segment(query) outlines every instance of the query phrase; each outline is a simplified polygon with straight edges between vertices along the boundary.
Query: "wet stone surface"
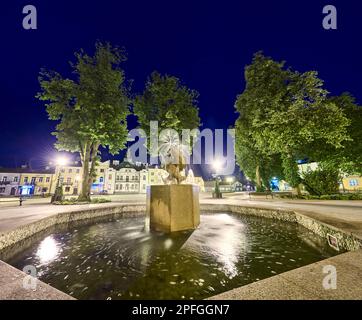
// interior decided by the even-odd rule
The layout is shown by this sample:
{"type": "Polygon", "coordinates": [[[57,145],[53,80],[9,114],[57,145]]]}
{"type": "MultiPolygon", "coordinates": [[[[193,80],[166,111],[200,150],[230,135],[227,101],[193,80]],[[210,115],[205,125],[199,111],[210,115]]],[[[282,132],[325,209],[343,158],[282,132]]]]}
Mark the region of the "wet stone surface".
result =
{"type": "Polygon", "coordinates": [[[337,253],[329,247],[326,241],[298,224],[251,216],[243,216],[226,213],[202,214],[200,227],[196,231],[167,234],[148,232],[144,229],[144,218],[125,218],[74,227],[65,227],[50,231],[25,244],[23,248],[17,248],[15,256],[7,255],[6,262],[20,269],[27,265],[35,265],[39,279],[64,292],[78,299],[201,299],[302,266],[333,256],[337,253]]]}

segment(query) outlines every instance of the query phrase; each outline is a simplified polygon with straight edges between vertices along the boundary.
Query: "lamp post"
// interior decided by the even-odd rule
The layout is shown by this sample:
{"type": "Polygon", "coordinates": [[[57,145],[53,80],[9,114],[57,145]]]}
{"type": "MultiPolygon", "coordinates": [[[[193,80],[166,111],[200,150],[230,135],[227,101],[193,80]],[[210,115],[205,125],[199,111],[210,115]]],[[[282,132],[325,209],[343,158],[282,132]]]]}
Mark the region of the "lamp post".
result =
{"type": "Polygon", "coordinates": [[[218,198],[216,199],[222,198],[222,194],[220,191],[219,184],[219,180],[220,178],[218,173],[221,167],[221,162],[217,160],[215,160],[213,164],[213,169],[214,167],[215,172],[213,175],[213,176],[215,180],[214,188],[214,192],[212,194],[213,198],[218,198]]]}
{"type": "Polygon", "coordinates": [[[63,193],[63,187],[61,181],[61,173],[64,167],[67,163],[67,160],[63,157],[59,157],[56,161],[56,163],[59,167],[59,171],[57,181],[56,188],[54,193],[51,199],[51,203],[53,203],[59,201],[63,201],[64,198],[63,193]]]}

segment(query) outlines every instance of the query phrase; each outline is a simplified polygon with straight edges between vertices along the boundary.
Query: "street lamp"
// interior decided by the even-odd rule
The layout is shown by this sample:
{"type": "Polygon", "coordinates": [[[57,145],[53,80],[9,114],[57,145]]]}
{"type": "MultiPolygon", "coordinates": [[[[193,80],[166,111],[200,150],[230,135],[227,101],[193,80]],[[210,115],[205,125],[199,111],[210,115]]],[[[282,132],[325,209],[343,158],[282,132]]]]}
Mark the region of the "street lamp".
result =
{"type": "Polygon", "coordinates": [[[230,184],[234,182],[234,177],[227,177],[226,180],[226,182],[230,184]]]}
{"type": "Polygon", "coordinates": [[[67,159],[64,157],[58,157],[56,161],[57,165],[59,165],[61,167],[65,166],[67,163],[67,159]]]}
{"type": "Polygon", "coordinates": [[[213,176],[215,179],[215,184],[214,191],[212,194],[213,198],[222,198],[222,195],[220,191],[219,184],[219,178],[218,174],[222,166],[222,165],[221,161],[216,159],[213,163],[213,165],[212,165],[215,171],[215,172],[213,175],[213,176]]]}
{"type": "Polygon", "coordinates": [[[61,157],[61,156],[56,159],[56,163],[59,167],[59,170],[58,175],[56,188],[54,194],[51,199],[51,203],[58,201],[62,201],[64,199],[63,192],[63,188],[60,182],[61,178],[61,173],[63,169],[63,167],[67,164],[67,160],[65,157],[61,157]]]}
{"type": "Polygon", "coordinates": [[[222,166],[222,164],[220,160],[215,160],[212,165],[215,171],[215,174],[217,174],[220,170],[222,166]]]}

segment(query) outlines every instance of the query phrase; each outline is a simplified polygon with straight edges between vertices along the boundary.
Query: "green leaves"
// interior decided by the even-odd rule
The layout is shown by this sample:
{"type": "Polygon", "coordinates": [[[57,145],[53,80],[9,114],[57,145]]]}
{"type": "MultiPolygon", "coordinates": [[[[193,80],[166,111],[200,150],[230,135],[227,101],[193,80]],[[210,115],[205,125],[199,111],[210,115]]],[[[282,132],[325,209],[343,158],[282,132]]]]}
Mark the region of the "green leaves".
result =
{"type": "Polygon", "coordinates": [[[252,64],[246,67],[245,71],[246,87],[243,93],[237,97],[235,108],[240,115],[236,125],[237,143],[239,147],[239,153],[253,154],[255,162],[249,161],[250,167],[241,159],[246,158],[245,154],[237,154],[243,170],[248,170],[259,165],[266,159],[273,157],[279,157],[282,161],[283,172],[288,182],[294,186],[299,185],[299,179],[296,162],[300,157],[306,157],[318,161],[328,154],[340,152],[351,139],[348,128],[353,121],[346,114],[339,104],[349,105],[350,101],[345,97],[338,101],[328,98],[328,91],[323,88],[323,81],[319,79],[317,71],[311,71],[300,73],[289,68],[285,68],[285,62],[276,62],[260,53],[254,55],[252,64]],[[322,149],[326,151],[322,155],[318,146],[323,146],[322,149]]]}
{"type": "Polygon", "coordinates": [[[182,129],[194,129],[200,127],[200,121],[197,104],[198,93],[194,90],[192,90],[181,84],[180,80],[175,77],[166,75],[162,76],[157,72],[153,72],[147,82],[146,87],[143,93],[135,98],[133,111],[137,117],[141,128],[149,133],[149,121],[158,121],[160,130],[168,128],[176,130],[180,134],[182,129]]]}
{"type": "Polygon", "coordinates": [[[73,151],[81,151],[80,145],[87,143],[91,144],[96,142],[104,147],[108,146],[111,153],[116,153],[125,146],[127,134],[127,123],[126,119],[129,112],[129,92],[125,82],[124,73],[119,64],[127,59],[120,48],[113,47],[108,43],[104,44],[97,42],[95,54],[91,57],[83,51],[76,53],[77,61],[71,65],[73,69],[74,79],[63,79],[59,73],[42,70],[39,78],[41,91],[37,96],[40,100],[46,102],[47,111],[50,119],[60,121],[56,128],[57,148],[62,150],[73,151]]]}

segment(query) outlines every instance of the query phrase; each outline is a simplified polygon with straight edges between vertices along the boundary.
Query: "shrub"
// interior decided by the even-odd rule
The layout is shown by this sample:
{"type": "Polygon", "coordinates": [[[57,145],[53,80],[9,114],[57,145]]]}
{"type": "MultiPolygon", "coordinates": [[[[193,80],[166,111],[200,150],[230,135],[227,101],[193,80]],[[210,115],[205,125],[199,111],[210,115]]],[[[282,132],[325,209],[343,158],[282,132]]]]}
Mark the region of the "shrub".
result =
{"type": "Polygon", "coordinates": [[[340,178],[338,170],[334,169],[320,167],[313,171],[308,171],[302,175],[302,182],[306,189],[310,195],[315,195],[319,196],[324,195],[329,195],[338,193],[339,185],[340,178]]]}
{"type": "Polygon", "coordinates": [[[111,202],[111,200],[103,198],[95,198],[91,200],[91,203],[106,203],[111,202]]]}

